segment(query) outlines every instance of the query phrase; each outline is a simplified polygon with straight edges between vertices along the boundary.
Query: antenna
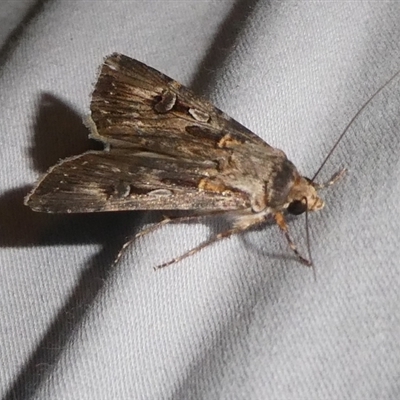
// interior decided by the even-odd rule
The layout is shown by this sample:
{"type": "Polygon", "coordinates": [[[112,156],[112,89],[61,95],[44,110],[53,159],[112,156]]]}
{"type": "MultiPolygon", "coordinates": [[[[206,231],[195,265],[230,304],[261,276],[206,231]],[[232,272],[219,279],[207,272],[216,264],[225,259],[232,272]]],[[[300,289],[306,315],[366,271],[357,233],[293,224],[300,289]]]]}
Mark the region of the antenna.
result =
{"type": "MultiPolygon", "coordinates": [[[[310,182],[312,184],[327,162],[347,132],[350,127],[353,123],[372,101],[375,97],[395,79],[400,73],[400,69],[370,97],[362,106],[349,122],[333,146],[330,150],[310,182]]],[[[314,278],[316,281],[316,273],[314,264],[311,257],[310,234],[308,214],[308,206],[306,209],[305,221],[306,223],[306,236],[308,251],[308,255],[310,264],[313,268],[314,278]]],[[[343,174],[347,170],[343,169],[336,173],[327,183],[320,185],[314,183],[314,187],[319,188],[323,188],[329,186],[337,181],[343,174]]]]}
{"type": "Polygon", "coordinates": [[[375,97],[386,87],[400,74],[400,69],[382,86],[368,99],[350,121],[345,128],[325,158],[317,171],[311,180],[312,183],[321,171],[330,157],[333,153],[348,130],[353,123],[375,97]]]}

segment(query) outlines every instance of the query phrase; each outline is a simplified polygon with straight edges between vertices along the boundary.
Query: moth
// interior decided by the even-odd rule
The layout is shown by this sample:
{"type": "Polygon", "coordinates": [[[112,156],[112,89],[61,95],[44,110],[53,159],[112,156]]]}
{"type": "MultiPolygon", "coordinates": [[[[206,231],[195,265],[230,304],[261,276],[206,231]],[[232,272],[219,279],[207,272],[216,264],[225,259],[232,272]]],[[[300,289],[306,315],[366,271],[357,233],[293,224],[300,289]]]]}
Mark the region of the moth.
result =
{"type": "MultiPolygon", "coordinates": [[[[121,54],[115,53],[105,58],[91,100],[90,137],[104,143],[104,151],[91,151],[66,159],[51,167],[25,199],[25,204],[35,211],[51,213],[83,213],[130,210],[187,210],[194,213],[194,218],[215,213],[227,216],[232,227],[184,254],[160,266],[165,266],[181,260],[217,240],[242,232],[273,218],[284,233],[292,250],[304,264],[310,265],[311,261],[300,254],[290,236],[284,214],[298,214],[320,210],[324,207],[324,201],[319,197],[318,190],[333,183],[343,175],[344,170],[340,171],[327,184],[319,185],[312,180],[302,176],[284,152],[269,145],[258,136],[214,106],[179,83],[149,66],[121,54]]],[[[157,227],[175,220],[166,217],[157,227]]],[[[181,218],[176,221],[193,218],[181,218]]]]}

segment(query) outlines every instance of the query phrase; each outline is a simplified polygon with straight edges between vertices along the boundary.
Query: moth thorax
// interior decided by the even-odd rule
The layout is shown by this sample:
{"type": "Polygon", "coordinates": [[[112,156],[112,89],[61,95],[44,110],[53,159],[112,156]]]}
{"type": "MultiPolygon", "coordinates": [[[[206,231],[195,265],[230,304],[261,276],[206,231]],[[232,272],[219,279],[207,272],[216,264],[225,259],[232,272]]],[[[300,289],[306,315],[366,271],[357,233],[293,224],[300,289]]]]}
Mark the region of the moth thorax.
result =
{"type": "Polygon", "coordinates": [[[324,201],[319,197],[317,192],[311,181],[304,177],[300,177],[295,183],[292,188],[289,194],[288,199],[288,204],[287,209],[289,213],[297,215],[303,213],[307,210],[310,211],[314,211],[322,209],[324,206],[324,201]]]}

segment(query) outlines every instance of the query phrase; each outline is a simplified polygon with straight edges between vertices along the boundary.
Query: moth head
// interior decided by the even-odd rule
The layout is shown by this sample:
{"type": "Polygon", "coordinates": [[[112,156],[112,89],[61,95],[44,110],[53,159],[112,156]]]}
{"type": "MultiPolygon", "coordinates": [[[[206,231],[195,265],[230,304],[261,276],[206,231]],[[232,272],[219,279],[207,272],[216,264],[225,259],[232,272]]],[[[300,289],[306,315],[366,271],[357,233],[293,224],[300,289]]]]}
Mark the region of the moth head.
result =
{"type": "Polygon", "coordinates": [[[319,197],[316,189],[310,179],[303,177],[299,177],[296,181],[291,190],[288,197],[289,201],[287,206],[287,210],[289,214],[297,215],[301,214],[307,211],[314,211],[322,209],[324,206],[324,201],[319,197]]]}

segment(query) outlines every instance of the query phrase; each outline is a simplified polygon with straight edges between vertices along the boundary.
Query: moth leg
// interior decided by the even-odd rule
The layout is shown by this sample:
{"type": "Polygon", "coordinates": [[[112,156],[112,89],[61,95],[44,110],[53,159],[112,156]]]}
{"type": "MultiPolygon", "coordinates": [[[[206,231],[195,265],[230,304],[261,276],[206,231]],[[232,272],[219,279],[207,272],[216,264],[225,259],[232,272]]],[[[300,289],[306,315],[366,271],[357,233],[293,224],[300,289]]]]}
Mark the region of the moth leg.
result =
{"type": "Polygon", "coordinates": [[[150,227],[139,232],[126,242],[124,243],[115,260],[114,261],[114,266],[118,263],[126,249],[128,247],[138,238],[144,236],[153,232],[159,229],[165,225],[169,223],[173,223],[184,222],[201,218],[203,215],[192,215],[190,216],[178,217],[174,218],[166,216],[165,215],[163,220],[150,226],[150,227]]]}
{"type": "Polygon", "coordinates": [[[278,212],[274,216],[276,222],[279,227],[283,232],[289,245],[292,250],[302,263],[308,266],[312,266],[312,263],[307,259],[300,254],[297,248],[297,247],[291,238],[289,234],[289,232],[288,227],[284,218],[283,214],[278,212]]]}
{"type": "Polygon", "coordinates": [[[198,220],[202,218],[206,218],[212,215],[226,214],[226,211],[215,210],[217,211],[208,211],[205,213],[200,213],[188,215],[180,217],[170,217],[163,214],[163,220],[150,226],[149,228],[143,230],[134,236],[132,241],[142,236],[144,236],[157,230],[163,226],[169,223],[178,223],[191,221],[198,220]]]}
{"type": "Polygon", "coordinates": [[[320,184],[318,183],[312,183],[312,186],[317,189],[322,189],[326,188],[335,184],[341,179],[342,179],[346,172],[347,171],[345,167],[337,172],[331,177],[329,181],[320,184]]]}
{"type": "Polygon", "coordinates": [[[238,227],[236,227],[223,232],[222,232],[206,241],[195,247],[182,255],[160,265],[154,268],[156,270],[160,269],[181,261],[182,260],[193,255],[208,246],[218,241],[223,239],[228,238],[233,235],[244,231],[245,229],[238,227]]]}
{"type": "Polygon", "coordinates": [[[114,261],[114,266],[118,263],[126,249],[128,247],[138,238],[144,236],[153,232],[159,229],[165,225],[171,223],[177,223],[186,222],[208,217],[211,215],[215,215],[222,214],[226,213],[226,211],[221,211],[217,211],[180,217],[172,217],[164,216],[164,219],[161,221],[152,225],[146,229],[143,230],[136,234],[123,245],[116,258],[114,261]]]}
{"type": "MultiPolygon", "coordinates": [[[[140,237],[144,236],[157,230],[163,226],[170,223],[178,223],[192,221],[197,220],[208,217],[211,215],[225,214],[227,211],[221,211],[217,211],[190,215],[179,217],[171,217],[164,215],[163,220],[150,226],[149,228],[143,230],[134,236],[129,242],[129,243],[140,237]]],[[[124,248],[128,246],[128,243],[124,248]]]]}
{"type": "Polygon", "coordinates": [[[175,223],[184,222],[197,219],[201,217],[197,215],[193,216],[175,217],[176,218],[165,216],[164,214],[164,219],[161,221],[152,225],[148,228],[141,231],[133,237],[133,239],[129,242],[133,241],[138,238],[146,235],[155,231],[159,229],[163,226],[169,223],[175,223]]]}

